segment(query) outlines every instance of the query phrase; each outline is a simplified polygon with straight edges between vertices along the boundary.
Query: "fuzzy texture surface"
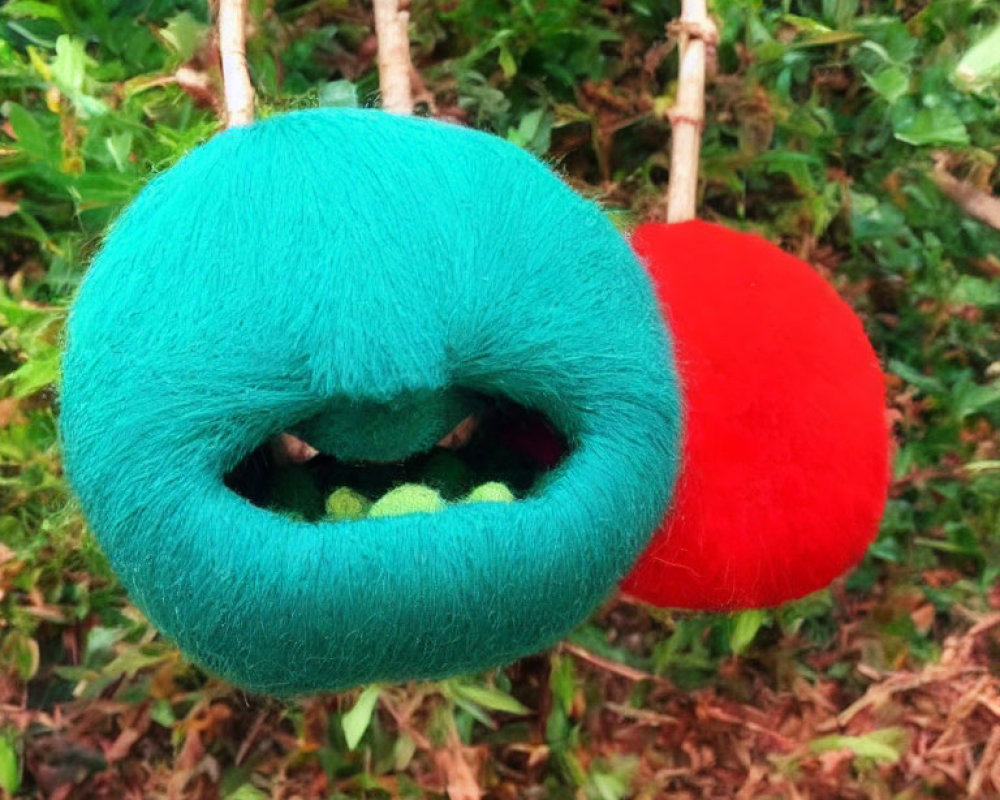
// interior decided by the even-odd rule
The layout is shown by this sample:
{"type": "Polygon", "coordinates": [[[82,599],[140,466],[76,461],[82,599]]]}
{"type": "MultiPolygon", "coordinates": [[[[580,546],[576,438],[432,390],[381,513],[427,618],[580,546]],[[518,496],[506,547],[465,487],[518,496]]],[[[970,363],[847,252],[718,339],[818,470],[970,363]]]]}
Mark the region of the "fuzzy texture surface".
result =
{"type": "Polygon", "coordinates": [[[494,137],[445,124],[370,111],[314,110],[292,113],[221,133],[150,183],[116,224],[86,276],[68,320],[61,389],[61,433],[66,470],[94,532],[136,604],[192,658],[243,687],[284,694],[449,674],[500,665],[558,641],[603,599],[640,552],[667,508],[679,449],[680,414],[670,344],[649,278],[626,243],[594,205],[579,198],[535,158],[494,137]],[[394,459],[429,448],[467,414],[481,394],[503,397],[544,414],[570,445],[566,458],[523,500],[452,505],[439,513],[320,523],[296,521],[254,505],[226,487],[222,477],[269,436],[288,430],[341,459],[394,459]]]}
{"type": "Polygon", "coordinates": [[[436,513],[445,509],[447,504],[436,490],[423,485],[413,484],[404,484],[395,488],[374,503],[368,513],[369,517],[374,518],[390,516],[400,516],[412,513],[436,513]]]}
{"type": "Polygon", "coordinates": [[[515,496],[505,484],[498,482],[488,482],[477,487],[465,498],[464,502],[514,502],[515,496]]]}
{"type": "Polygon", "coordinates": [[[325,505],[326,514],[333,520],[358,520],[367,516],[372,504],[367,498],[347,487],[340,487],[327,498],[325,505]]]}
{"type": "Polygon", "coordinates": [[[651,272],[674,335],[685,409],[682,467],[675,496],[664,524],[622,587],[628,592],[660,606],[718,610],[773,606],[819,589],[860,559],[877,532],[888,489],[888,435],[884,413],[884,381],[877,358],[855,313],[810,266],[758,237],[697,221],[674,225],[644,225],[635,231],[633,245],[651,272]]]}

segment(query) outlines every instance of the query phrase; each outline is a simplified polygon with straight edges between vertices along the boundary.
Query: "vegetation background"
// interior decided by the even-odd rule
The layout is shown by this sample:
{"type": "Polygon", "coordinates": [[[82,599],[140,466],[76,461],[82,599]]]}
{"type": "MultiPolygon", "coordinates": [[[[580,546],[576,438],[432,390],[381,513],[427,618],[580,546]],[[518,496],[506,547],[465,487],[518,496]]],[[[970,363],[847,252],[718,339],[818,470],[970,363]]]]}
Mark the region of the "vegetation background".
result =
{"type": "MultiPolygon", "coordinates": [[[[880,537],[860,567],[829,590],[777,610],[729,616],[671,613],[615,598],[557,649],[487,675],[280,702],[239,692],[191,667],[128,603],[72,502],[60,471],[55,422],[59,335],[65,309],[108,223],[147,180],[219,129],[220,71],[204,0],[11,0],[0,8],[0,778],[2,797],[305,799],[346,797],[759,798],[944,798],[1000,796],[1000,235],[945,195],[949,175],[967,199],[996,193],[1000,180],[1000,5],[979,0],[716,0],[718,74],[710,85],[702,167],[701,216],[764,235],[814,264],[861,314],[886,366],[897,447],[891,496],[880,537]]],[[[492,131],[546,158],[626,227],[655,211],[666,187],[670,107],[676,71],[665,29],[679,3],[644,0],[413,0],[411,32],[421,111],[492,131]]],[[[251,0],[250,64],[263,115],[295,106],[378,104],[370,8],[356,0],[251,0]]]]}

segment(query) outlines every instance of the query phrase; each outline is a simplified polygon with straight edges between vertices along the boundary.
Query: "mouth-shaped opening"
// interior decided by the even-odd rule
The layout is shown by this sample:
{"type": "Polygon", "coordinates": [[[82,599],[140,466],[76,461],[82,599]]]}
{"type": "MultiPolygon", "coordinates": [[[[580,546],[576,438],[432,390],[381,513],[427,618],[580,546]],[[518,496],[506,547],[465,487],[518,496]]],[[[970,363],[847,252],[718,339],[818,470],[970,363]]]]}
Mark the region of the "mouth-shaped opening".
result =
{"type": "Polygon", "coordinates": [[[394,462],[348,461],[321,453],[297,463],[275,439],[264,442],[245,457],[224,477],[227,487],[253,504],[299,521],[312,522],[330,521],[339,522],[374,517],[438,511],[452,504],[489,501],[506,502],[526,498],[540,490],[546,476],[568,457],[567,441],[544,415],[505,399],[482,398],[476,415],[464,421],[431,449],[394,462]]]}

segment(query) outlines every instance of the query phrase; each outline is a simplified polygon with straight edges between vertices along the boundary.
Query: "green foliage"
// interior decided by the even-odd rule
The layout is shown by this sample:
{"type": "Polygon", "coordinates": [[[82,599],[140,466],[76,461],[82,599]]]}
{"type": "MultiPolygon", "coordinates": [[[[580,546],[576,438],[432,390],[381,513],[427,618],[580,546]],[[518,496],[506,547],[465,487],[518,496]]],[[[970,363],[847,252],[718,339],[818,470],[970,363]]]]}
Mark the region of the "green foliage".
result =
{"type": "Polygon", "coordinates": [[[877,763],[895,763],[900,759],[905,748],[905,731],[900,728],[886,728],[861,736],[832,735],[814,740],[810,743],[810,749],[814,752],[821,753],[836,750],[850,750],[857,758],[868,759],[877,763]]]}
{"type": "Polygon", "coordinates": [[[362,737],[370,724],[380,691],[378,686],[374,685],[366,688],[361,694],[351,711],[343,715],[342,724],[347,747],[352,750],[356,748],[362,737]]]}
{"type": "Polygon", "coordinates": [[[13,795],[20,788],[20,774],[19,759],[17,749],[17,737],[8,732],[0,733],[0,790],[13,795]]]}
{"type": "Polygon", "coordinates": [[[172,80],[172,71],[204,42],[207,29],[186,10],[167,16],[152,4],[144,25],[136,26],[134,3],[121,3],[111,9],[96,1],[78,6],[12,2],[0,9],[0,76],[3,82],[0,110],[7,123],[0,179],[7,205],[0,217],[0,256],[13,265],[39,258],[46,277],[32,292],[34,298],[64,302],[89,252],[109,222],[154,172],[164,168],[215,130],[218,123],[172,80]]]}

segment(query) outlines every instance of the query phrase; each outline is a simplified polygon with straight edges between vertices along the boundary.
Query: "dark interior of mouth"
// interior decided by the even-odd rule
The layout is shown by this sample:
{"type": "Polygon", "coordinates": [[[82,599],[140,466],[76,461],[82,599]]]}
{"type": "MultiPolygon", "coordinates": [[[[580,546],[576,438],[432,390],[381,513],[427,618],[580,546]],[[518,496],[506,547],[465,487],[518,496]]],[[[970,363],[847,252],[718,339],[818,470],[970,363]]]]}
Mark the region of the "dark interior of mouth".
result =
{"type": "Polygon", "coordinates": [[[302,521],[312,522],[331,518],[326,501],[335,492],[347,490],[367,506],[403,484],[418,484],[434,490],[448,503],[460,502],[478,487],[496,482],[505,485],[516,499],[528,496],[545,475],[562,461],[567,451],[566,441],[543,415],[508,401],[484,398],[470,438],[461,446],[438,446],[400,461],[388,462],[347,462],[323,453],[303,463],[281,463],[272,442],[265,442],[246,457],[225,477],[226,486],[254,504],[302,521]]]}

